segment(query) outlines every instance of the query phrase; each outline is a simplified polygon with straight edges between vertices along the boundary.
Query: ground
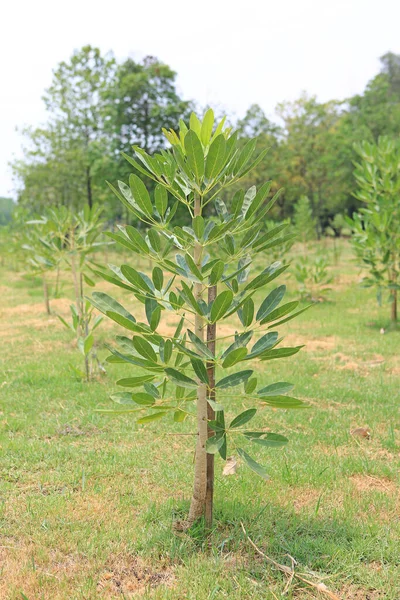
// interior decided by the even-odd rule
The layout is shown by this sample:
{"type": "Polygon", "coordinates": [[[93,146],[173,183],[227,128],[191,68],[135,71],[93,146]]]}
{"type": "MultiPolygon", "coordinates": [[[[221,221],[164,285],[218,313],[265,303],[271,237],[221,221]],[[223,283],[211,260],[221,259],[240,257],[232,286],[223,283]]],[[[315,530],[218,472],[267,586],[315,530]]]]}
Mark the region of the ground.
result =
{"type": "MultiPolygon", "coordinates": [[[[185,533],[174,530],[173,522],[186,514],[191,491],[194,441],[192,435],[168,435],[193,432],[192,422],[170,428],[162,423],[137,428],[129,416],[111,417],[95,410],[113,407],[108,395],[116,389],[115,380],[133,372],[128,366],[108,365],[107,375],[89,384],[75,380],[67,364],[82,365],[71,335],[54,315],[46,316],[41,298],[41,282],[5,265],[0,272],[0,317],[1,481],[0,598],[7,600],[75,600],[123,598],[186,600],[284,598],[300,600],[330,597],[295,579],[284,596],[286,578],[257,553],[243,534],[241,523],[262,552],[280,563],[291,565],[288,554],[298,562],[296,569],[308,580],[321,581],[341,599],[400,599],[400,499],[399,495],[400,437],[399,412],[400,390],[400,333],[386,331],[389,305],[378,306],[373,291],[359,288],[360,276],[347,245],[342,243],[338,264],[330,268],[335,277],[328,299],[279,329],[289,345],[306,344],[298,355],[284,360],[257,364],[262,382],[290,381],[296,384],[295,395],[309,402],[310,409],[293,412],[262,408],[258,423],[291,439],[286,449],[261,449],[253,453],[271,474],[267,483],[241,464],[235,476],[222,477],[222,461],[216,462],[215,528],[211,548],[204,543],[199,527],[185,533]],[[371,437],[351,434],[357,428],[367,428],[371,437]]],[[[120,330],[109,321],[98,328],[99,357],[108,355],[104,346],[120,330]]],[[[60,298],[52,301],[53,312],[67,316],[70,291],[65,273],[60,298]]],[[[244,408],[239,394],[229,400],[234,415],[244,408]]],[[[134,306],[127,292],[115,292],[128,308],[134,306]]],[[[295,281],[287,278],[291,298],[296,296],[295,281]]],[[[110,291],[110,285],[99,282],[96,289],[110,291]]],[[[319,248],[332,257],[330,247],[319,248]]]]}

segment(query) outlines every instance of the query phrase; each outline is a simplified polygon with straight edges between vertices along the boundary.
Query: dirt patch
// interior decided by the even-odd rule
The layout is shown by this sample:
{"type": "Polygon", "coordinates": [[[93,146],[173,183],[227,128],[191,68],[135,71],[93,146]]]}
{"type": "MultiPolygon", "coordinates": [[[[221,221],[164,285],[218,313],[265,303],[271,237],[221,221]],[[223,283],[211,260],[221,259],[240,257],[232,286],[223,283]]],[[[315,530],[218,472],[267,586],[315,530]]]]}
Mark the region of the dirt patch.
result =
{"type": "Polygon", "coordinates": [[[329,351],[335,348],[337,344],[337,339],[333,336],[329,336],[318,338],[312,339],[292,334],[290,334],[284,337],[285,345],[294,346],[305,345],[304,351],[311,352],[329,351]]]}
{"type": "Polygon", "coordinates": [[[144,594],[148,589],[155,588],[161,585],[169,587],[172,587],[174,582],[174,574],[172,568],[166,565],[161,564],[157,569],[148,565],[141,559],[137,557],[128,557],[121,555],[117,555],[107,562],[105,571],[100,576],[97,583],[97,592],[104,597],[114,597],[118,594],[119,595],[135,593],[135,596],[144,594]]]}
{"type": "Polygon", "coordinates": [[[301,511],[306,508],[310,507],[315,508],[322,494],[321,490],[311,489],[305,489],[301,490],[295,490],[295,497],[293,501],[293,506],[296,512],[301,511]]]}
{"type": "Polygon", "coordinates": [[[375,589],[371,589],[367,590],[365,588],[361,588],[351,585],[346,585],[341,589],[340,593],[340,597],[344,600],[377,600],[385,598],[384,594],[385,593],[375,589]]]}
{"type": "Polygon", "coordinates": [[[340,370],[360,371],[364,374],[368,374],[369,369],[379,367],[384,364],[385,360],[383,356],[379,354],[373,354],[369,360],[361,361],[356,360],[352,357],[340,352],[336,352],[332,357],[336,362],[336,368],[340,370]]]}
{"type": "Polygon", "coordinates": [[[397,484],[388,478],[380,478],[375,476],[356,474],[350,477],[350,480],[358,491],[362,493],[370,491],[377,491],[392,494],[396,493],[397,489],[397,484]]]}

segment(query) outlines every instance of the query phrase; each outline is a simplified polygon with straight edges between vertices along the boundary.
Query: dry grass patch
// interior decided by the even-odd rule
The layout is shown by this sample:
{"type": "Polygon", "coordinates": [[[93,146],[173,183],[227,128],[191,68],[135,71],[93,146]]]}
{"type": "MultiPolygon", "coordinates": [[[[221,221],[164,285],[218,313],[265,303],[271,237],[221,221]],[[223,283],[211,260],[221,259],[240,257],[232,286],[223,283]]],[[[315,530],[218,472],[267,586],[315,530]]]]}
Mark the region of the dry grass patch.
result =
{"type": "Polygon", "coordinates": [[[384,592],[375,589],[371,589],[367,590],[351,584],[347,584],[340,590],[340,597],[344,600],[377,600],[385,598],[384,592]]]}
{"type": "Polygon", "coordinates": [[[386,492],[384,493],[394,494],[398,491],[398,487],[395,482],[386,477],[379,477],[368,475],[358,474],[354,474],[349,478],[352,483],[358,492],[363,493],[373,491],[386,492]]]}
{"type": "Polygon", "coordinates": [[[157,565],[150,565],[145,563],[141,558],[120,554],[110,558],[107,562],[104,570],[100,575],[98,579],[96,589],[99,596],[107,598],[119,598],[124,594],[134,594],[134,597],[142,595],[148,590],[160,586],[173,587],[175,579],[173,569],[169,565],[161,563],[157,565]]]}

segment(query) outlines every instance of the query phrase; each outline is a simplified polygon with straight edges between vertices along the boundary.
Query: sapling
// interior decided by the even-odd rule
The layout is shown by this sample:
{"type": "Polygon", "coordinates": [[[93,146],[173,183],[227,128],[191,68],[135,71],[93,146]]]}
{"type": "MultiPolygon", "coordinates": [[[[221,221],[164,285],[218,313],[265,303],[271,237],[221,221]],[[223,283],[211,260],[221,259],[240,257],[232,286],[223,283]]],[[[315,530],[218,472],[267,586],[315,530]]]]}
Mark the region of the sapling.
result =
{"type": "Polygon", "coordinates": [[[248,427],[260,407],[297,408],[306,406],[302,401],[287,395],[294,388],[290,383],[274,381],[261,388],[253,366],[256,360],[263,362],[295,355],[301,347],[278,347],[281,341],[276,328],[308,308],[298,309],[298,301],[282,302],[286,289],[284,285],[270,286],[288,267],[275,260],[251,279],[252,263],[256,257],[287,241],[292,235],[282,235],[282,225],[263,231],[264,222],[277,197],[268,200],[271,183],[236,192],[228,206],[219,197],[220,192],[240,180],[265,158],[266,150],[254,158],[256,140],[251,140],[240,150],[236,133],[224,127],[225,118],[215,126],[213,110],[208,110],[202,120],[192,113],[188,127],[182,120],[179,131],[163,131],[172,148],[151,156],[135,145],[134,158],[124,155],[135,171],[130,175],[128,184],[118,181],[118,187],[110,186],[122,203],[147,229],[146,235],[129,225],[108,236],[129,250],[133,257],[148,256],[154,265],[150,276],[136,269],[137,259],[118,267],[112,266],[105,279],[129,292],[144,306],[147,322],[140,322],[123,306],[108,294],[93,292],[92,304],[125,329],[127,334],[116,337],[117,347],[111,349],[110,362],[127,363],[134,368],[132,375],[116,382],[126,390],[111,396],[121,406],[120,411],[136,414],[138,424],[157,422],[162,419],[172,427],[189,418],[194,419],[196,440],[193,492],[186,527],[204,515],[207,529],[211,528],[213,509],[214,458],[218,453],[225,462],[229,446],[253,471],[265,478],[268,472],[249,454],[248,445],[257,448],[283,446],[288,440],[282,435],[248,427]],[[170,335],[162,333],[160,326],[162,316],[173,313],[177,318],[176,330],[170,335]],[[225,410],[232,405],[232,397],[239,396],[247,408],[228,421],[225,410]],[[174,214],[181,203],[190,215],[191,226],[174,225],[174,214]],[[234,319],[236,331],[220,333],[218,327],[229,318],[234,319]],[[154,195],[150,196],[139,174],[154,180],[154,195]],[[217,219],[205,217],[205,208],[212,204],[215,210],[206,212],[217,214],[217,219]]]}
{"type": "Polygon", "coordinates": [[[72,275],[75,297],[75,304],[70,305],[71,315],[70,324],[59,316],[61,322],[75,333],[78,347],[83,355],[85,368],[84,372],[70,365],[74,372],[80,377],[90,381],[96,366],[99,371],[104,372],[104,368],[95,354],[93,332],[98,327],[102,320],[101,316],[94,317],[92,304],[85,297],[85,284],[91,287],[95,285],[93,278],[94,269],[99,267],[93,260],[93,254],[107,242],[100,241],[104,224],[101,219],[102,210],[96,205],[91,208],[85,206],[84,210],[71,215],[68,231],[64,239],[65,257],[65,262],[72,275]]]}
{"type": "Polygon", "coordinates": [[[333,280],[333,275],[329,273],[328,268],[329,264],[327,259],[323,256],[317,256],[313,258],[304,256],[299,258],[296,262],[294,270],[294,275],[297,282],[299,291],[302,299],[306,299],[314,301],[318,301],[323,300],[326,294],[331,289],[327,287],[333,280]]]}
{"type": "Polygon", "coordinates": [[[347,221],[353,232],[352,242],[360,263],[367,267],[370,275],[362,280],[364,287],[376,286],[379,303],[385,290],[389,292],[388,296],[391,306],[391,323],[394,328],[397,323],[397,297],[400,286],[400,145],[387,137],[380,137],[377,144],[365,142],[354,146],[361,159],[357,164],[354,172],[358,187],[355,196],[362,203],[362,207],[347,221]]]}
{"type": "Polygon", "coordinates": [[[65,256],[65,242],[70,226],[71,220],[71,216],[68,210],[64,207],[52,209],[38,219],[27,221],[28,228],[24,230],[25,241],[21,247],[28,252],[27,257],[32,274],[42,277],[44,302],[47,314],[50,314],[50,300],[48,280],[49,272],[57,271],[56,282],[56,288],[55,295],[58,294],[58,287],[59,271],[65,256]]]}

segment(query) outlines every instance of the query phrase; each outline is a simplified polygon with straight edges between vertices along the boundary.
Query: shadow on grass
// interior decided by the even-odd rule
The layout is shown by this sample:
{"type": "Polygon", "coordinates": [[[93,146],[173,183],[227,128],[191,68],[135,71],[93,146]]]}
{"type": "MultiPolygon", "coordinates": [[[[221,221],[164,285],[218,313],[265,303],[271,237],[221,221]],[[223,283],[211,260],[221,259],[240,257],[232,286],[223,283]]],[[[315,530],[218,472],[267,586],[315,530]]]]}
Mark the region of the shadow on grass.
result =
{"type": "MultiPolygon", "coordinates": [[[[341,512],[329,518],[323,517],[315,513],[300,515],[293,510],[268,502],[264,506],[225,501],[222,506],[217,504],[215,512],[211,546],[213,551],[221,555],[228,553],[242,553],[245,546],[247,554],[254,556],[254,551],[248,544],[241,527],[242,522],[250,538],[270,556],[279,562],[287,562],[287,554],[293,556],[299,563],[317,570],[321,569],[325,572],[332,572],[343,567],[343,559],[348,560],[349,553],[357,550],[358,544],[371,551],[365,554],[365,560],[376,560],[375,543],[365,543],[368,538],[373,541],[376,535],[378,545],[378,524],[376,530],[370,527],[366,531],[361,522],[346,516],[341,512]]],[[[172,558],[177,559],[205,549],[211,545],[204,534],[204,524],[200,522],[196,523],[185,533],[174,532],[173,521],[184,519],[188,510],[188,504],[177,505],[170,501],[159,505],[152,505],[143,516],[143,522],[146,531],[140,550],[146,553],[154,551],[158,553],[166,553],[172,558]]]]}

